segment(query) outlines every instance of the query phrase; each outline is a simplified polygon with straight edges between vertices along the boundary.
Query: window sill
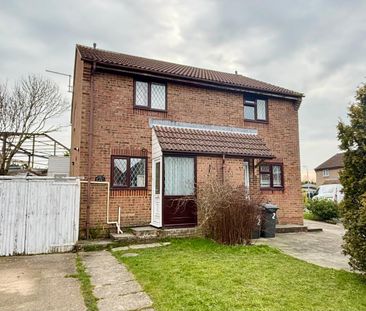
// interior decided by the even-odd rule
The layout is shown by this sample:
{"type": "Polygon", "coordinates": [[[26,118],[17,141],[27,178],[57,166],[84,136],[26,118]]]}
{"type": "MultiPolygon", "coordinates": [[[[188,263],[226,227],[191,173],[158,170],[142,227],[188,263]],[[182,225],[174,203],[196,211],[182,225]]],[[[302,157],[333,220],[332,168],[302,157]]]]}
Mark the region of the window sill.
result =
{"type": "Polygon", "coordinates": [[[261,186],[260,190],[263,191],[284,191],[284,187],[274,187],[262,188],[261,186]]]}
{"type": "Polygon", "coordinates": [[[132,107],[135,109],[147,111],[157,112],[166,113],[167,111],[168,110],[154,109],[148,107],[140,106],[136,106],[136,105],[132,107]]]}
{"type": "Polygon", "coordinates": [[[128,187],[111,187],[110,190],[113,191],[121,191],[126,190],[130,191],[133,190],[131,191],[138,190],[147,190],[147,187],[132,187],[134,188],[128,187]]]}
{"type": "Polygon", "coordinates": [[[254,123],[267,124],[269,123],[268,120],[258,120],[244,119],[245,122],[250,122],[254,123]]]}

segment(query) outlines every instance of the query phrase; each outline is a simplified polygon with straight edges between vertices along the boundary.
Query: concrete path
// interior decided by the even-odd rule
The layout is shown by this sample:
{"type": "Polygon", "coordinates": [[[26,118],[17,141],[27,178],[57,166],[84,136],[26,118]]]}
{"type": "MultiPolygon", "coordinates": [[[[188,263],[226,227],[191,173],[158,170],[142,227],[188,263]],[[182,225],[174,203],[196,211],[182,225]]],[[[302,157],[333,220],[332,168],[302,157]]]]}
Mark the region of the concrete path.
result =
{"type": "Polygon", "coordinates": [[[153,311],[152,307],[152,302],[148,295],[144,293],[141,287],[137,282],[134,277],[123,264],[119,263],[111,253],[107,251],[100,251],[98,252],[90,252],[80,253],[84,261],[87,271],[91,277],[91,283],[95,286],[94,290],[94,294],[98,299],[98,306],[100,311],[129,311],[136,310],[153,311]]]}
{"type": "Polygon", "coordinates": [[[320,266],[338,269],[350,270],[348,263],[348,258],[342,254],[342,238],[344,234],[344,227],[340,224],[334,225],[321,222],[305,220],[304,224],[310,228],[323,228],[322,232],[289,233],[276,234],[276,237],[271,239],[260,239],[254,242],[256,244],[267,244],[278,248],[290,255],[295,257],[320,266]]]}
{"type": "Polygon", "coordinates": [[[80,311],[86,310],[80,291],[79,281],[74,278],[68,278],[64,276],[75,273],[75,254],[50,254],[48,255],[22,256],[6,257],[0,257],[0,311],[27,310],[25,311],[38,310],[80,311]]]}

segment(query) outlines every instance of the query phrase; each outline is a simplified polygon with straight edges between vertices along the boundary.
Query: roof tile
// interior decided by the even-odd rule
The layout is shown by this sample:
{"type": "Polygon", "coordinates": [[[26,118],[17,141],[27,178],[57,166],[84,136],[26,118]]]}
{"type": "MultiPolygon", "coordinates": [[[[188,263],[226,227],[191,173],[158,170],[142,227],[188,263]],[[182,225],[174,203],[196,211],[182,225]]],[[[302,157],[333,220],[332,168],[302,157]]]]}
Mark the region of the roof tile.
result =
{"type": "Polygon", "coordinates": [[[315,171],[326,169],[331,169],[340,168],[344,167],[343,160],[343,153],[338,153],[336,154],[315,168],[315,171]]]}
{"type": "Polygon", "coordinates": [[[219,85],[243,88],[247,90],[254,90],[267,92],[277,94],[298,97],[303,97],[302,93],[297,92],[247,77],[242,75],[222,72],[183,65],[157,60],[140,57],[93,48],[80,45],[76,46],[81,55],[82,59],[89,61],[95,61],[104,64],[112,65],[131,70],[135,69],[147,72],[183,79],[189,79],[201,82],[213,83],[219,85]]]}
{"type": "Polygon", "coordinates": [[[222,154],[245,157],[268,158],[274,158],[273,154],[260,137],[256,135],[224,131],[193,129],[158,125],[160,126],[153,126],[161,147],[163,151],[192,153],[215,154],[222,154]]]}

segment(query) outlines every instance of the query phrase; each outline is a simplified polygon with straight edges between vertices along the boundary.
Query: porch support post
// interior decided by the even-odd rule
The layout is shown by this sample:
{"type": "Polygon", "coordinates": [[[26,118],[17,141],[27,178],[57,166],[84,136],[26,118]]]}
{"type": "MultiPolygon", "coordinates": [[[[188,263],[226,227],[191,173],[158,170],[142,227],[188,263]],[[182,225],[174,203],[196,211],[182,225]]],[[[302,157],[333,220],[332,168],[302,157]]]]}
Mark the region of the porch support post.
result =
{"type": "Polygon", "coordinates": [[[222,183],[226,182],[225,181],[225,154],[223,154],[222,157],[222,183]]]}

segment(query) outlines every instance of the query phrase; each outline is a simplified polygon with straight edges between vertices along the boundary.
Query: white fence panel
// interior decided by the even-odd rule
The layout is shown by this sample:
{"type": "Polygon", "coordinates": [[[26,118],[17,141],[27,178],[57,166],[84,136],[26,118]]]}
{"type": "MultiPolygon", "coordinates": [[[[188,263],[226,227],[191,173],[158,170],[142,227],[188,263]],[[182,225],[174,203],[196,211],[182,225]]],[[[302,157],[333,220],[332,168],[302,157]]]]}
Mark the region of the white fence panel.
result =
{"type": "Polygon", "coordinates": [[[68,251],[72,249],[78,239],[79,223],[80,189],[80,180],[73,178],[64,178],[60,179],[48,178],[29,177],[27,178],[4,178],[0,179],[0,256],[6,256],[16,254],[32,254],[68,251]]]}

